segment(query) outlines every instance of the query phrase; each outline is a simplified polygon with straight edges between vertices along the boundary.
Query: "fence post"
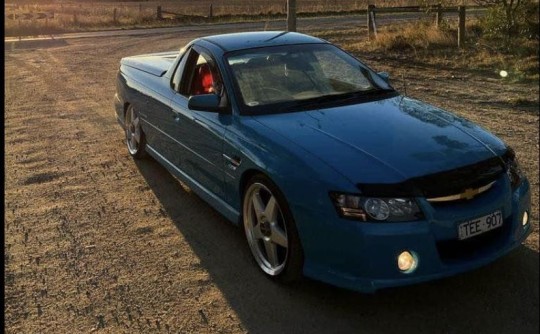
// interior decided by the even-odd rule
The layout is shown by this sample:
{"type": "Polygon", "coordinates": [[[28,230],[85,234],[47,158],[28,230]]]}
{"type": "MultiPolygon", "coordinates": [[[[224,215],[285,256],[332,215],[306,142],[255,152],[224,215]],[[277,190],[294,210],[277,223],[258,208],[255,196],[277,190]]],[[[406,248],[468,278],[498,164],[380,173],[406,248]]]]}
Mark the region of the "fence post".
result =
{"type": "Polygon", "coordinates": [[[442,5],[441,4],[437,4],[436,7],[436,14],[435,23],[436,29],[439,29],[441,24],[442,20],[443,13],[441,9],[442,7],[442,5]]]}
{"type": "Polygon", "coordinates": [[[162,11],[161,6],[157,6],[157,19],[160,20],[162,19],[162,11]]]}
{"type": "Polygon", "coordinates": [[[367,16],[368,36],[369,39],[373,39],[375,36],[375,28],[374,30],[375,25],[374,20],[375,16],[374,13],[375,5],[370,4],[369,6],[368,4],[367,16]]]}
{"type": "Polygon", "coordinates": [[[213,16],[213,6],[214,5],[210,4],[209,11],[209,18],[212,18],[213,16]]]}
{"type": "Polygon", "coordinates": [[[143,16],[142,15],[142,4],[139,4],[139,17],[143,16]]]}
{"type": "MultiPolygon", "coordinates": [[[[33,16],[32,15],[31,21],[32,27],[36,27],[36,18],[33,16]]],[[[31,14],[33,14],[33,11],[31,11],[31,14]]]]}
{"type": "Polygon", "coordinates": [[[462,48],[464,46],[465,38],[465,31],[466,11],[466,7],[464,6],[459,6],[458,9],[459,13],[458,34],[458,48],[462,48]]]}
{"type": "Polygon", "coordinates": [[[22,30],[21,23],[21,19],[18,19],[19,40],[20,42],[22,38],[22,30]]]}
{"type": "Polygon", "coordinates": [[[296,0],[288,0],[287,3],[287,31],[292,32],[290,31],[295,32],[296,30],[296,0]]]}
{"type": "Polygon", "coordinates": [[[114,8],[113,11],[113,23],[117,23],[117,8],[114,8]]]}

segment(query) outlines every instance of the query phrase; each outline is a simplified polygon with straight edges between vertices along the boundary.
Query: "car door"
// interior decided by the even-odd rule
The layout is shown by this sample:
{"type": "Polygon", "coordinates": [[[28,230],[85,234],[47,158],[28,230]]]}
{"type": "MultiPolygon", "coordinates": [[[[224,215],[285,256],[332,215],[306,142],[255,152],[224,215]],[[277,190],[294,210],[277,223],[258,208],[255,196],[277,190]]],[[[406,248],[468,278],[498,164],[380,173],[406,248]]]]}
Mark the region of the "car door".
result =
{"type": "Polygon", "coordinates": [[[173,132],[174,139],[182,145],[185,153],[181,156],[180,169],[207,190],[223,199],[223,190],[224,166],[222,154],[223,150],[223,138],[231,119],[230,113],[222,113],[207,111],[197,111],[188,109],[188,101],[190,96],[202,94],[218,94],[225,100],[225,94],[221,79],[221,74],[209,52],[195,45],[190,51],[183,71],[178,89],[171,101],[171,111],[175,120],[175,128],[173,132]]]}
{"type": "MultiPolygon", "coordinates": [[[[177,167],[180,167],[180,160],[184,153],[184,148],[174,137],[177,123],[170,107],[171,99],[175,94],[175,80],[163,75],[160,79],[162,81],[159,86],[153,90],[148,90],[146,94],[149,96],[149,102],[143,113],[145,133],[147,137],[147,144],[162,157],[177,167]],[[157,97],[150,98],[153,95],[157,97]]],[[[176,68],[174,73],[182,73],[184,67],[187,59],[186,53],[184,53],[177,63],[176,68]]]]}

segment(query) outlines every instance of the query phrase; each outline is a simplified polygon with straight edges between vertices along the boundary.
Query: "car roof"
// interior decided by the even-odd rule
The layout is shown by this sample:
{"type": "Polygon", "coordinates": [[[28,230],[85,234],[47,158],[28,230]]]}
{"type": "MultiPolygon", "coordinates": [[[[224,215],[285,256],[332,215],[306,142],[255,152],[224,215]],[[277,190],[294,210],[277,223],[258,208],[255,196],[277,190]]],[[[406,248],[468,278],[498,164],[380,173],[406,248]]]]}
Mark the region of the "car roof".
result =
{"type": "Polygon", "coordinates": [[[226,52],[260,47],[284,45],[316,43],[329,43],[321,39],[299,33],[282,31],[262,31],[260,32],[249,32],[225,34],[210,36],[202,38],[201,39],[216,45],[226,52]]]}

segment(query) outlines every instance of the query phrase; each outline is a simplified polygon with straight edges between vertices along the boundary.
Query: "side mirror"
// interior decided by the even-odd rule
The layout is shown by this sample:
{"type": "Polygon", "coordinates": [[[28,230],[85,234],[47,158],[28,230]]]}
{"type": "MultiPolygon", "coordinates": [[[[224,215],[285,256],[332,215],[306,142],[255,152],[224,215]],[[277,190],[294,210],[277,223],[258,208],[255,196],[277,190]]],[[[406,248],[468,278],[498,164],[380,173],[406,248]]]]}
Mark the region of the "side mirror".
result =
{"type": "Polygon", "coordinates": [[[385,72],[380,72],[376,73],[386,82],[389,83],[390,78],[389,73],[385,72]]]}
{"type": "Polygon", "coordinates": [[[188,103],[188,108],[192,110],[204,111],[213,112],[217,112],[224,111],[225,108],[220,105],[220,97],[215,94],[204,94],[200,95],[194,95],[189,98],[188,103]]]}

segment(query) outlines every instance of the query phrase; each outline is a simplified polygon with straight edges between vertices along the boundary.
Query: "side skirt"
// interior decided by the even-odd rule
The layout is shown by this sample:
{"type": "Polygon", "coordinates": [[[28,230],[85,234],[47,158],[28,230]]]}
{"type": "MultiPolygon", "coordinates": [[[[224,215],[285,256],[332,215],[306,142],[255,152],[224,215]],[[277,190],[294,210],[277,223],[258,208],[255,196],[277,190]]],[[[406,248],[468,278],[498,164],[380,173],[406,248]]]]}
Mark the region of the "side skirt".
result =
{"type": "Polygon", "coordinates": [[[228,204],[204,187],[199,183],[169,161],[149,145],[147,145],[146,148],[147,152],[170,172],[184,182],[199,196],[228,219],[235,224],[239,224],[240,213],[228,204]]]}

